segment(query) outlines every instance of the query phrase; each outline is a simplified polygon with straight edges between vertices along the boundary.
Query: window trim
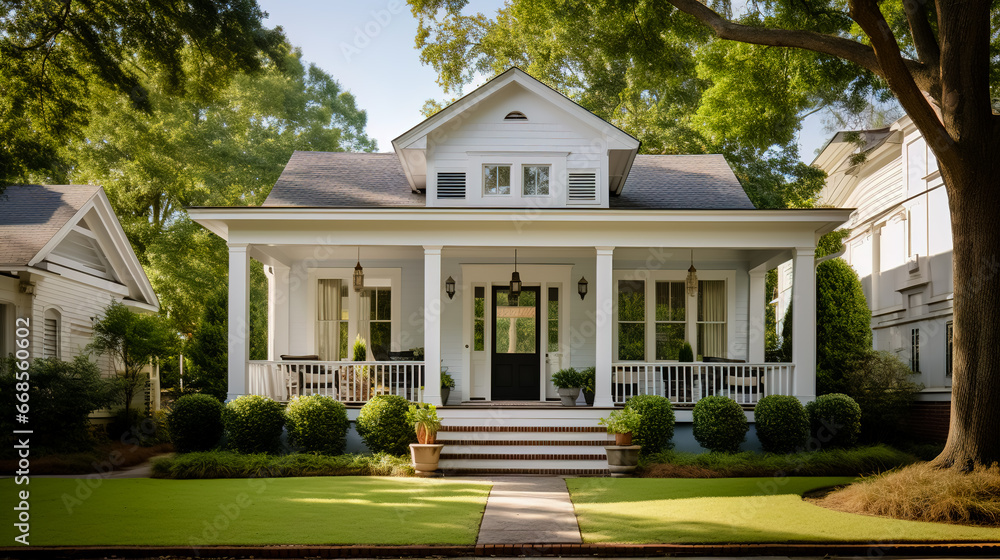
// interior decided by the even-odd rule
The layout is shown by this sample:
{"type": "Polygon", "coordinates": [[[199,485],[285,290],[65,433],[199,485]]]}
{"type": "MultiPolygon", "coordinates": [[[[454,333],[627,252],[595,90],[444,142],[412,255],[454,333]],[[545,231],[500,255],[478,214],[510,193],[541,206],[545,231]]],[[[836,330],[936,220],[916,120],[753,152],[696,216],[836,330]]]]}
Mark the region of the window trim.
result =
{"type": "Polygon", "coordinates": [[[49,358],[62,359],[62,314],[60,310],[54,307],[49,307],[43,313],[43,320],[41,333],[42,335],[42,345],[40,357],[49,358]],[[46,350],[45,338],[46,324],[50,320],[55,321],[55,332],[54,351],[52,355],[48,357],[46,350]]]}
{"type": "MultiPolygon", "coordinates": [[[[482,194],[484,198],[491,197],[511,197],[515,191],[514,186],[514,179],[512,171],[515,166],[513,163],[501,162],[499,163],[483,163],[481,166],[480,178],[482,186],[482,194]],[[504,193],[489,193],[487,190],[485,170],[490,166],[498,168],[505,167],[509,168],[508,175],[508,183],[507,187],[510,192],[504,193]]],[[[496,186],[499,192],[500,187],[499,182],[496,186]]]]}
{"type": "MultiPolygon", "coordinates": [[[[522,198],[548,198],[552,196],[552,164],[524,163],[520,164],[521,174],[521,182],[520,189],[522,198]],[[526,184],[524,180],[524,174],[528,168],[548,168],[548,177],[545,194],[527,194],[525,191],[526,184]]],[[[536,191],[538,185],[536,183],[536,191]]]]}
{"type": "MultiPolygon", "coordinates": [[[[402,268],[365,268],[365,281],[373,287],[389,287],[391,291],[391,351],[399,351],[401,343],[401,314],[402,268]]],[[[327,268],[309,268],[307,274],[307,295],[308,317],[306,331],[308,354],[316,354],[316,340],[317,306],[318,302],[317,287],[318,279],[339,279],[351,286],[354,271],[353,267],[331,267],[327,268]]],[[[358,332],[359,317],[357,316],[360,294],[352,289],[348,290],[349,309],[348,328],[349,348],[358,332]]]]}
{"type": "Polygon", "coordinates": [[[921,373],[920,368],[920,330],[918,326],[917,328],[911,328],[910,353],[910,369],[915,373],[921,373]]]}

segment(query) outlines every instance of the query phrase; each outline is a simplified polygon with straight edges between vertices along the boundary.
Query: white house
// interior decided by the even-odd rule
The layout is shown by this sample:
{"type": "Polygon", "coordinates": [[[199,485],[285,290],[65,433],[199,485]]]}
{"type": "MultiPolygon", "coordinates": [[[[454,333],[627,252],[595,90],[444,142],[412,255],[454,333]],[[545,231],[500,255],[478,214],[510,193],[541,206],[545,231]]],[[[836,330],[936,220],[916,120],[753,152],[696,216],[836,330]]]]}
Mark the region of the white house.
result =
{"type": "MultiPolygon", "coordinates": [[[[455,448],[441,465],[470,472],[498,468],[495,458],[515,452],[490,441],[519,426],[529,439],[593,438],[597,418],[635,393],[666,395],[677,403],[679,422],[691,422],[689,406],[706,394],[730,394],[750,407],[764,393],[791,394],[807,402],[815,395],[814,346],[797,343],[793,364],[764,364],[765,272],[792,258],[799,301],[814,302],[814,250],[818,237],[845,222],[850,209],[756,211],[723,158],[717,155],[638,155],[639,142],[518,69],[511,69],[394,139],[392,154],[295,153],[262,207],[191,208],[191,217],[229,242],[229,396],[260,392],[282,400],[302,392],[322,392],[353,403],[385,391],[441,405],[440,372],[446,368],[457,384],[442,415],[447,430],[466,433],[481,445],[455,448]],[[248,360],[247,273],[250,257],[264,263],[270,284],[269,361],[248,360]],[[546,404],[556,396],[549,374],[568,367],[597,367],[594,408],[559,408],[546,404]],[[704,362],[678,366],[678,349],[687,340],[704,362]],[[358,334],[369,342],[366,361],[354,363],[350,348],[358,334]],[[519,277],[520,294],[512,295],[512,276],[519,277]]],[[[588,456],[578,447],[524,455],[526,463],[505,466],[505,472],[581,472],[604,469],[602,448],[588,456]]],[[[797,305],[795,323],[811,330],[815,306],[797,305]]]]}

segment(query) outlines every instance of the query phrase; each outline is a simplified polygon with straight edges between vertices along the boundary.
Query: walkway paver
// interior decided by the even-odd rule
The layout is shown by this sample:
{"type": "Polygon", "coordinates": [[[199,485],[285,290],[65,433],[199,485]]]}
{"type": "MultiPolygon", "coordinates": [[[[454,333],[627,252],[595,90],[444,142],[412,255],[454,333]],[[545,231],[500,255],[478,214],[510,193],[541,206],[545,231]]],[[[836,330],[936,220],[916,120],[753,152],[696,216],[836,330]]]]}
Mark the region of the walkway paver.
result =
{"type": "Polygon", "coordinates": [[[489,495],[477,541],[477,545],[498,544],[527,544],[542,543],[581,544],[582,539],[574,509],[564,479],[556,477],[501,477],[493,479],[494,485],[489,495]]]}

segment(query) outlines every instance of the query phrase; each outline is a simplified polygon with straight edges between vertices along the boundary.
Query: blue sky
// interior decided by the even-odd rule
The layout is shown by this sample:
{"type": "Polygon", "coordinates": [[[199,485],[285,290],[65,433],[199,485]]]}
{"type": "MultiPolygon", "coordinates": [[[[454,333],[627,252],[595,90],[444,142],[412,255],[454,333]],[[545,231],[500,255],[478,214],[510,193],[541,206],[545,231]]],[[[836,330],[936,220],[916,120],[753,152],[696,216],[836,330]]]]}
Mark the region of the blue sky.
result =
{"type": "MultiPolygon", "coordinates": [[[[422,120],[419,110],[427,98],[442,99],[454,97],[445,94],[435,82],[436,74],[431,67],[422,65],[414,45],[417,24],[404,0],[351,1],[347,0],[257,0],[270,17],[265,22],[269,26],[281,25],[292,44],[301,48],[305,61],[314,63],[331,75],[356,96],[357,104],[368,113],[368,134],[377,140],[379,151],[390,151],[392,139],[422,120]]],[[[814,159],[814,151],[826,141],[828,133],[823,132],[819,116],[815,115],[807,119],[800,137],[800,156],[808,163],[814,159]]],[[[474,10],[489,14],[504,4],[502,0],[474,0],[474,10]]]]}

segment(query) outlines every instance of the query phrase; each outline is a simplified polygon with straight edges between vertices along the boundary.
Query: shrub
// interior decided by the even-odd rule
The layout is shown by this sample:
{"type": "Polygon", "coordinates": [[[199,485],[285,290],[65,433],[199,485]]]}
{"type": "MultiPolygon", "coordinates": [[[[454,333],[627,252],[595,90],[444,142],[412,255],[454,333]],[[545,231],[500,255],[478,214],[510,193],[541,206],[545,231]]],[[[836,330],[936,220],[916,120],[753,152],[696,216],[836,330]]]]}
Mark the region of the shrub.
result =
{"type": "Polygon", "coordinates": [[[609,434],[634,434],[639,431],[639,424],[642,420],[642,416],[632,408],[624,408],[620,410],[612,410],[607,418],[602,418],[597,421],[597,425],[606,427],[609,434]]]}
{"type": "Polygon", "coordinates": [[[798,399],[792,396],[776,395],[769,395],[762,398],[754,408],[756,433],[765,451],[775,453],[790,453],[803,447],[807,442],[809,434],[809,420],[804,407],[798,399]]]}
{"type": "Polygon", "coordinates": [[[168,418],[168,428],[176,451],[180,453],[209,450],[216,446],[221,438],[224,428],[222,419],[224,408],[221,402],[214,397],[204,394],[190,394],[179,397],[173,405],[168,418]]]}
{"type": "Polygon", "coordinates": [[[831,447],[850,447],[856,445],[861,426],[861,410],[857,403],[848,395],[837,393],[818,396],[816,400],[807,404],[805,408],[809,417],[811,434],[823,445],[831,447]]]}
{"type": "Polygon", "coordinates": [[[689,342],[685,341],[679,351],[678,357],[678,361],[688,363],[694,361],[694,354],[692,346],[689,342]]]}
{"type": "Polygon", "coordinates": [[[858,403],[862,413],[861,430],[861,440],[868,442],[891,442],[896,440],[903,431],[908,409],[924,386],[911,380],[914,374],[896,355],[886,352],[870,352],[866,357],[845,373],[843,380],[844,391],[858,403]]]}
{"type": "MultiPolygon", "coordinates": [[[[127,409],[123,408],[119,408],[114,411],[110,421],[106,426],[107,435],[113,440],[118,441],[125,441],[141,433],[140,429],[140,425],[143,421],[143,417],[139,410],[133,408],[127,409]]],[[[135,438],[131,441],[139,442],[135,438]]]]}
{"type": "Polygon", "coordinates": [[[288,434],[290,443],[306,451],[329,455],[338,455],[343,453],[346,445],[346,437],[349,426],[346,408],[342,403],[328,396],[313,395],[296,397],[290,401],[285,411],[288,434]]]}
{"type": "Polygon", "coordinates": [[[242,453],[277,453],[280,449],[280,438],[285,420],[283,408],[281,404],[269,398],[257,395],[245,395],[230,401],[224,409],[223,420],[228,443],[231,448],[242,453]]]}
{"type": "Polygon", "coordinates": [[[694,436],[701,446],[712,451],[731,453],[738,452],[740,445],[744,442],[749,426],[746,416],[741,406],[731,398],[720,396],[709,396],[698,401],[693,410],[693,428],[694,436]]]}
{"type": "Polygon", "coordinates": [[[409,459],[385,454],[365,455],[352,454],[331,456],[298,453],[280,456],[261,454],[241,454],[225,451],[212,451],[185,454],[153,461],[152,476],[158,478],[191,479],[317,476],[406,476],[414,474],[409,459]]]}
{"type": "Polygon", "coordinates": [[[566,368],[558,371],[551,376],[552,383],[559,389],[576,388],[581,388],[584,383],[584,377],[574,368],[566,368]]]}
{"type": "Polygon", "coordinates": [[[362,407],[356,424],[358,432],[371,452],[376,453],[382,452],[397,455],[408,453],[408,445],[416,441],[415,427],[407,421],[407,413],[409,409],[409,402],[404,397],[396,395],[380,395],[372,398],[362,407]]]}
{"type": "Polygon", "coordinates": [[[868,354],[872,346],[871,313],[857,274],[847,262],[839,258],[826,261],[818,265],[816,272],[816,329],[817,389],[820,394],[844,391],[843,376],[868,354]]]}
{"type": "Polygon", "coordinates": [[[636,411],[641,417],[638,430],[633,435],[633,443],[642,446],[641,453],[646,455],[660,452],[671,448],[675,424],[675,415],[670,400],[665,397],[653,395],[637,395],[628,400],[625,407],[636,411]]]}

